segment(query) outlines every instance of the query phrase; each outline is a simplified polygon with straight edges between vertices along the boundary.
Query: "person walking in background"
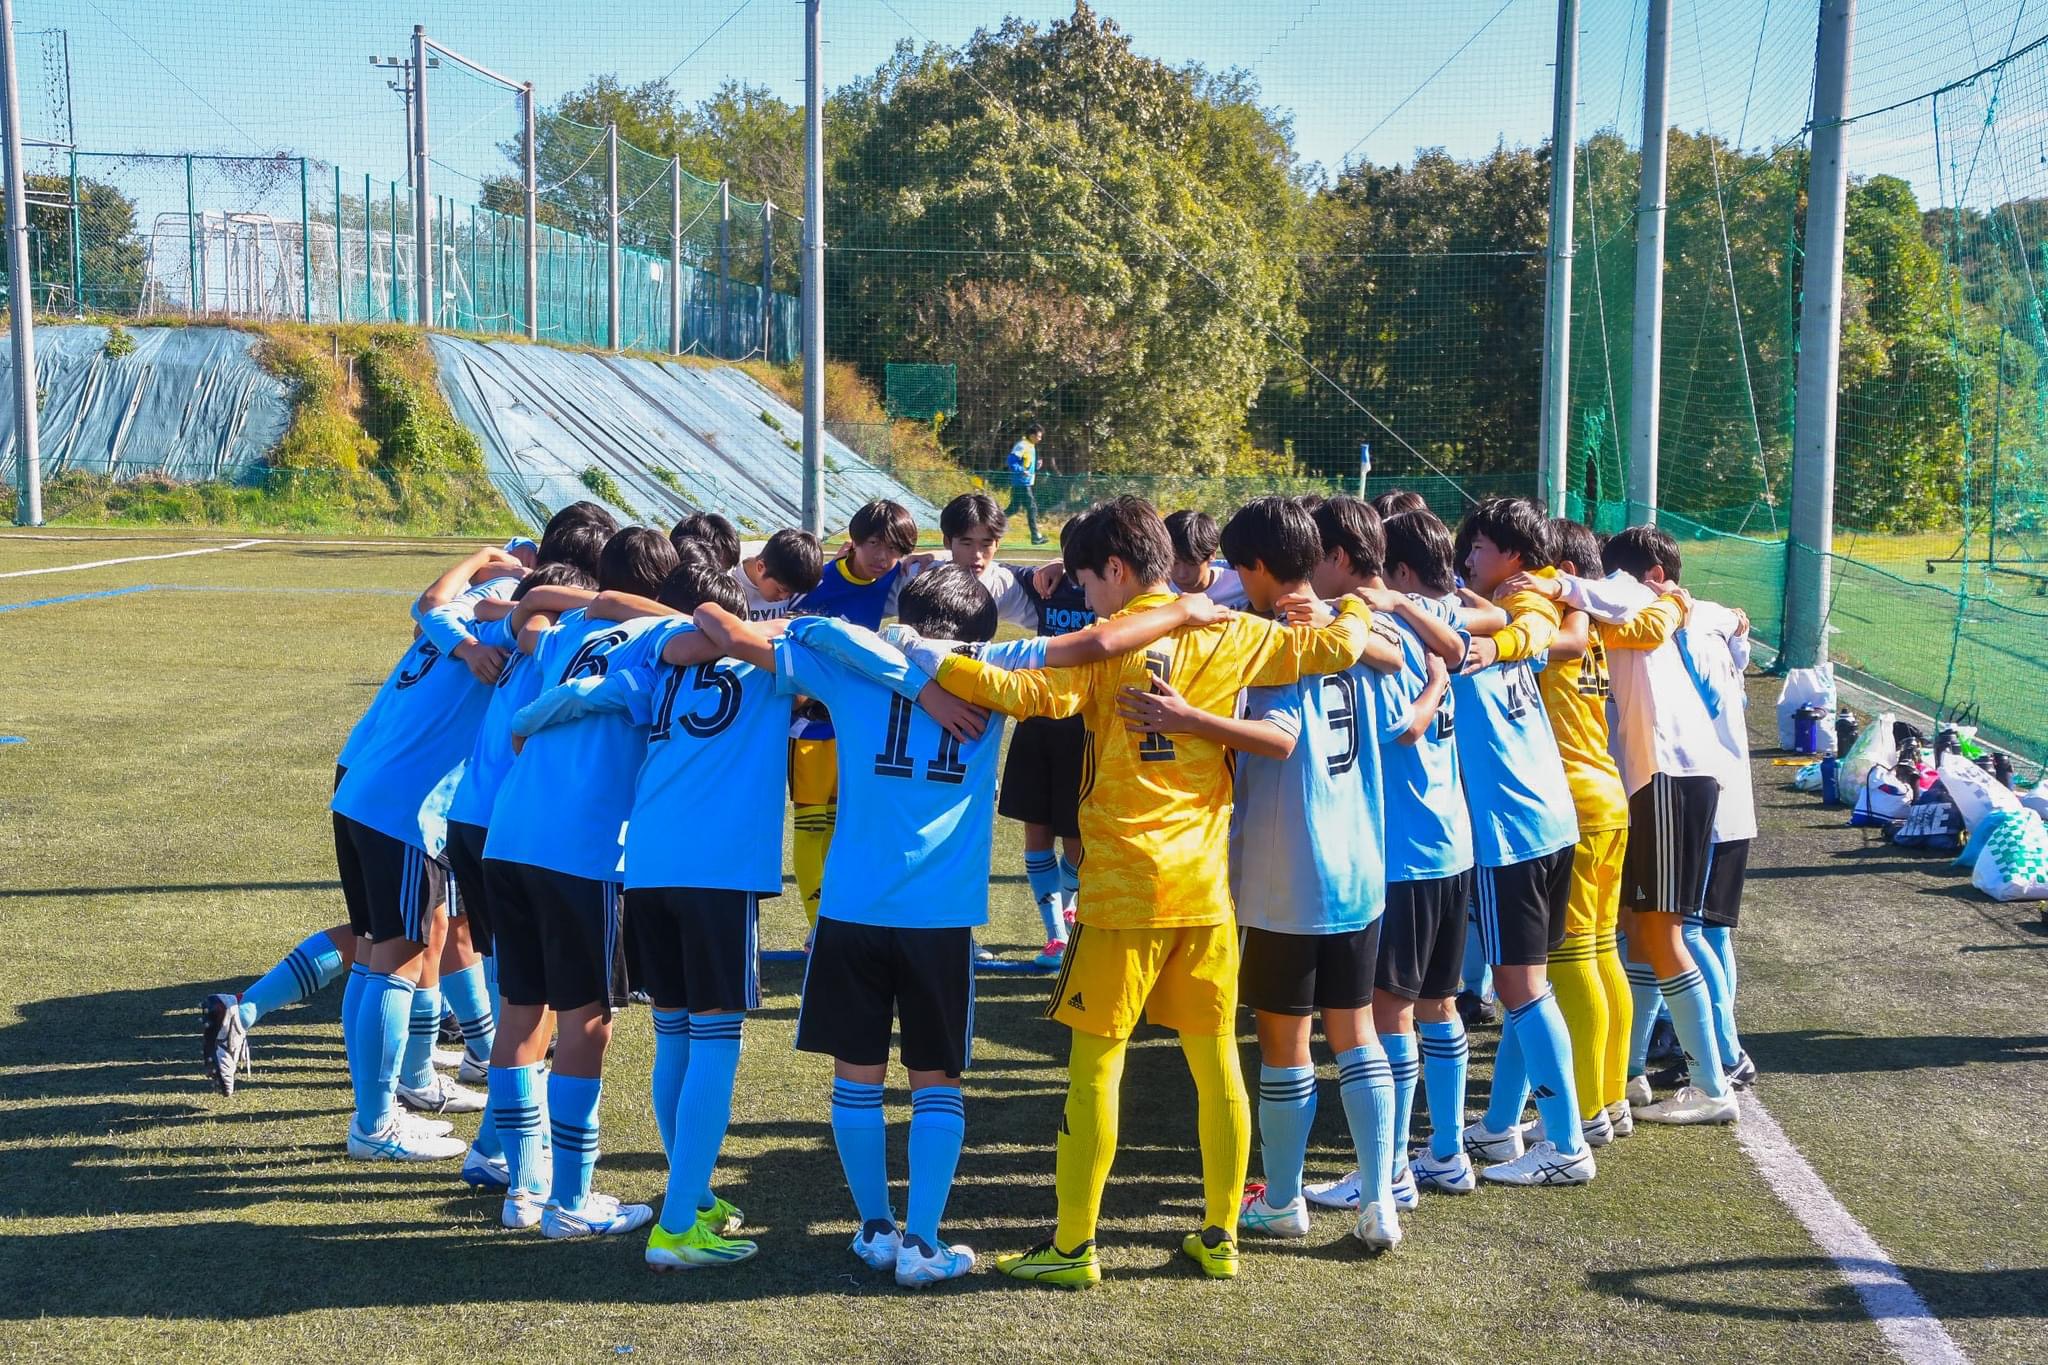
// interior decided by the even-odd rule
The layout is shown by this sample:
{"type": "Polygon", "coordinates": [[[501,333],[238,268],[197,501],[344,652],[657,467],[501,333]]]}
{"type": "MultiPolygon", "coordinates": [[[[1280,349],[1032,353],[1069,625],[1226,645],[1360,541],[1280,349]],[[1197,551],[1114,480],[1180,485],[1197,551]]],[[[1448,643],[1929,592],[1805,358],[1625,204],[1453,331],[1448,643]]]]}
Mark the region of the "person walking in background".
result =
{"type": "Polygon", "coordinates": [[[1040,532],[1034,488],[1038,465],[1037,444],[1044,434],[1043,424],[1033,421],[1026,425],[1021,436],[1009,452],[1006,463],[1012,486],[1011,498],[1004,515],[1013,516],[1021,509],[1025,512],[1032,545],[1048,544],[1048,539],[1040,532]]]}

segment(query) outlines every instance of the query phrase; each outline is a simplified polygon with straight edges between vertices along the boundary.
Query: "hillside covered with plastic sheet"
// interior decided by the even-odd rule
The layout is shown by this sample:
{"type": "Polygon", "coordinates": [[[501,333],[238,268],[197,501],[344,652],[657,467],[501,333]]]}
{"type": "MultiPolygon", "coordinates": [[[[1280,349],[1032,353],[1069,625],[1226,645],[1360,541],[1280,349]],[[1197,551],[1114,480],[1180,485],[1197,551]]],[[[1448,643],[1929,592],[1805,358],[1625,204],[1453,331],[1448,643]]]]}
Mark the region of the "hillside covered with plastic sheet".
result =
{"type": "MultiPolygon", "coordinates": [[[[801,413],[738,368],[697,366],[435,335],[432,341],[443,391],[456,415],[481,441],[490,477],[515,513],[539,525],[555,510],[585,497],[605,503],[625,519],[666,526],[694,509],[720,512],[751,536],[802,523],[801,413]]],[[[862,503],[884,496],[905,504],[922,526],[935,525],[938,511],[838,441],[826,438],[826,527],[836,531],[862,503]]]]}
{"type": "MultiPolygon", "coordinates": [[[[254,351],[262,338],[250,333],[214,327],[141,328],[125,332],[110,354],[110,329],[100,326],[39,326],[36,333],[41,461],[45,478],[74,470],[125,478],[156,471],[182,481],[238,480],[264,461],[283,438],[292,416],[289,385],[260,364],[254,351]]],[[[0,405],[0,468],[12,469],[15,456],[14,411],[10,403],[0,405]]],[[[12,352],[0,347],[0,386],[12,384],[12,352]]]]}

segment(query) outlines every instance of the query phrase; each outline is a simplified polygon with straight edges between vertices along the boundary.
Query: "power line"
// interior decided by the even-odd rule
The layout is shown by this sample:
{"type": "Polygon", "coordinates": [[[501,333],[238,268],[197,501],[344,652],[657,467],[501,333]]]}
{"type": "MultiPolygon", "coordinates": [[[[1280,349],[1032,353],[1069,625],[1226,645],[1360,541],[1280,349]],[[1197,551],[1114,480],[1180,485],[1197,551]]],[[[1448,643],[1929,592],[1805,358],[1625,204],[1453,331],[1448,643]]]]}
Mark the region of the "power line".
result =
{"type": "Polygon", "coordinates": [[[259,152],[264,152],[263,144],[211,103],[172,68],[166,64],[101,7],[95,0],[84,0],[95,12],[203,106],[240,135],[259,152]]]}

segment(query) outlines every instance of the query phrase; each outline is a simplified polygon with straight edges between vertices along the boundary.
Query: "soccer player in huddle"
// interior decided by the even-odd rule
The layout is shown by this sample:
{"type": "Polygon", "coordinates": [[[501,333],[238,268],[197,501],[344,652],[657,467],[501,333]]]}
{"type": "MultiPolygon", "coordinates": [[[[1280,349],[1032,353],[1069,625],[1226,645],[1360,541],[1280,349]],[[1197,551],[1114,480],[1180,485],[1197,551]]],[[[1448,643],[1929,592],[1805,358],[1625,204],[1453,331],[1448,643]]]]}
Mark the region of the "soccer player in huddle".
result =
{"type": "Polygon", "coordinates": [[[741,563],[741,547],[736,528],[727,518],[716,513],[697,512],[680,519],[670,531],[671,544],[681,556],[687,544],[697,544],[709,551],[721,572],[732,573],[741,563]]]}
{"type": "Polygon", "coordinates": [[[1173,565],[1168,577],[1174,590],[1181,593],[1200,592],[1233,609],[1244,609],[1248,602],[1239,574],[1225,560],[1219,559],[1221,535],[1217,522],[1208,513],[1193,509],[1183,509],[1166,516],[1165,523],[1173,548],[1173,565]]]}
{"type": "Polygon", "coordinates": [[[783,528],[770,536],[759,552],[740,561],[730,572],[743,593],[749,620],[778,619],[788,615],[795,603],[806,593],[819,586],[823,564],[817,539],[807,532],[783,528]]]}
{"type": "MultiPolygon", "coordinates": [[[[1176,1031],[1195,1083],[1204,1175],[1205,1226],[1185,1239],[1181,1250],[1207,1274],[1221,1279],[1237,1274],[1236,1231],[1249,1146],[1249,1110],[1234,1039],[1238,954],[1226,873],[1231,758],[1215,740],[1128,732],[1118,708],[1125,688],[1146,693],[1154,677],[1173,686],[1194,706],[1218,715],[1234,711],[1239,690],[1350,668],[1364,647],[1370,613],[1354,600],[1325,628],[1290,628],[1244,616],[1207,627],[1181,629],[1141,652],[1086,667],[1011,671],[959,655],[944,662],[938,681],[969,701],[1014,716],[1087,716],[1093,777],[1082,796],[1080,818],[1088,844],[1075,933],[1046,1013],[1073,1030],[1066,1112],[1055,1155],[1060,1217],[1052,1238],[1026,1253],[999,1259],[998,1269],[1016,1278],[1072,1288],[1099,1281],[1095,1236],[1102,1192],[1114,1154],[1122,1068],[1129,1037],[1141,1015],[1176,1031]]],[[[1100,618],[1142,610],[1171,601],[1172,543],[1158,514],[1139,497],[1122,497],[1092,509],[1069,538],[1064,556],[1100,618]]]]}

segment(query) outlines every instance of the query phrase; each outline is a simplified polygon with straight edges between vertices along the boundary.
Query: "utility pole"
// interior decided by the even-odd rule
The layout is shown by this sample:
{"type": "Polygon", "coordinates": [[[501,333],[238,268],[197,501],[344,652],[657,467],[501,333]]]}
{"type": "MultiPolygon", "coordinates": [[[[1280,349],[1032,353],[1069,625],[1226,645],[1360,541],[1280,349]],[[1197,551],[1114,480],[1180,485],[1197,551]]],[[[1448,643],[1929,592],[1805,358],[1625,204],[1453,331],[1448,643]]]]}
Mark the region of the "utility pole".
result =
{"type": "Polygon", "coordinates": [[[1671,0],[1649,0],[1644,82],[1644,105],[1640,187],[1636,223],[1637,243],[1627,508],[1628,524],[1655,524],[1658,496],[1661,352],[1665,245],[1671,0]]]}
{"type": "Polygon", "coordinates": [[[805,133],[805,203],[802,246],[803,472],[802,516],[805,529],[821,537],[824,531],[823,463],[824,328],[824,251],[821,36],[821,0],[805,0],[806,82],[805,133]]]}
{"type": "Polygon", "coordinates": [[[1818,23],[1813,130],[1809,169],[1794,437],[1793,479],[1785,594],[1784,663],[1790,667],[1813,667],[1827,661],[1825,623],[1830,592],[1839,372],[1840,311],[1848,163],[1846,118],[1851,81],[1855,0],[1823,0],[1818,23]]]}
{"type": "Polygon", "coordinates": [[[28,235],[13,5],[12,0],[0,0],[0,101],[0,140],[4,140],[9,310],[11,314],[17,468],[20,480],[16,522],[25,526],[42,525],[42,517],[32,286],[29,270],[28,235]]]}
{"type": "Polygon", "coordinates": [[[1539,463],[1543,500],[1551,516],[1564,516],[1566,508],[1569,428],[1571,301],[1574,237],[1573,233],[1580,0],[1559,0],[1553,99],[1553,123],[1548,266],[1545,308],[1545,344],[1542,358],[1539,463]]]}
{"type": "Polygon", "coordinates": [[[412,92],[414,175],[415,320],[421,327],[433,327],[436,319],[433,259],[433,202],[430,196],[429,181],[427,70],[427,41],[422,24],[414,26],[412,48],[412,92]]]}

